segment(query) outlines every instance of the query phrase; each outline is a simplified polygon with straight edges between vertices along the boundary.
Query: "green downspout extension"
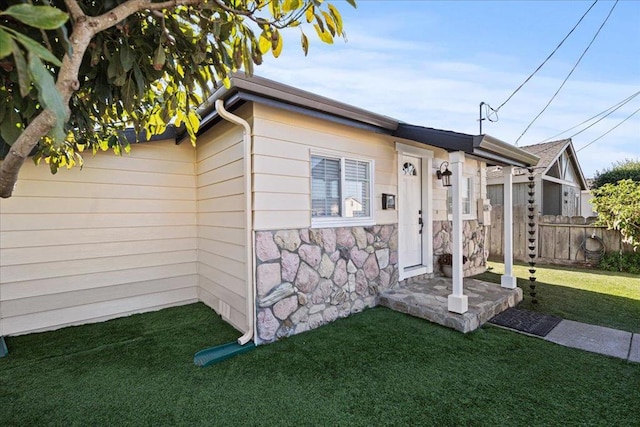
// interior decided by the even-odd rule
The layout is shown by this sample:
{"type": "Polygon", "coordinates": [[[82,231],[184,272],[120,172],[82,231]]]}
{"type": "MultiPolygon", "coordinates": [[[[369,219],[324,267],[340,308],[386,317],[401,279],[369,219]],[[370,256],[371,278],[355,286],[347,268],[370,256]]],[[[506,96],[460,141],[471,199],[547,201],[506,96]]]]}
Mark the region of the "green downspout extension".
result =
{"type": "Polygon", "coordinates": [[[8,349],[5,342],[4,337],[0,336],[0,358],[8,355],[8,349]]]}

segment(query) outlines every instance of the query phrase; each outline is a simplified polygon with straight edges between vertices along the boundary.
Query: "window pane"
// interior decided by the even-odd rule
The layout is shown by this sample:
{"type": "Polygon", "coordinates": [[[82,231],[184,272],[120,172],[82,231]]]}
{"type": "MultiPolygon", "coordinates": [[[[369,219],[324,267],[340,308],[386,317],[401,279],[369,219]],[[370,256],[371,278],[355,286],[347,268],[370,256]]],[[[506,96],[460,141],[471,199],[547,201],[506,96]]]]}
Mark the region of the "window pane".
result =
{"type": "Polygon", "coordinates": [[[312,186],[311,190],[312,196],[312,216],[317,217],[336,217],[341,215],[340,171],[340,160],[320,157],[316,156],[311,156],[311,166],[312,186]]]}
{"type": "MultiPolygon", "coordinates": [[[[464,177],[462,181],[461,196],[462,194],[462,214],[467,215],[471,214],[471,208],[472,190],[473,182],[471,177],[464,177]]],[[[447,190],[447,210],[448,214],[452,214],[452,190],[447,190]]]]}
{"type": "Polygon", "coordinates": [[[361,161],[345,159],[345,185],[344,189],[345,207],[344,217],[366,217],[371,216],[371,212],[370,187],[371,183],[370,176],[370,163],[361,161]]]}
{"type": "Polygon", "coordinates": [[[463,179],[462,198],[462,213],[466,215],[470,214],[471,210],[471,182],[471,177],[467,177],[463,179]]]}

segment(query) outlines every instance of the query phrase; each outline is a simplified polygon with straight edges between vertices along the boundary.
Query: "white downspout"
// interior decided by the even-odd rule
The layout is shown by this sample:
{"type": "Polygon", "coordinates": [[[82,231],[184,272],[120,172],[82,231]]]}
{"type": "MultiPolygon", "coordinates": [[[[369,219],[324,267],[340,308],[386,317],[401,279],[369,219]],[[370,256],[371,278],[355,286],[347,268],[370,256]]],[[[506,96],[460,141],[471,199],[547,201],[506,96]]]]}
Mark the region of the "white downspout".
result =
{"type": "Polygon", "coordinates": [[[250,341],[254,338],[255,318],[255,295],[253,259],[253,230],[252,211],[253,211],[252,198],[252,131],[248,122],[242,118],[227,111],[222,100],[219,99],[215,101],[215,107],[220,117],[232,123],[243,127],[244,160],[243,165],[244,176],[245,210],[245,220],[246,228],[245,232],[246,280],[247,285],[246,308],[246,316],[247,330],[244,335],[238,338],[238,344],[243,345],[250,341]]]}

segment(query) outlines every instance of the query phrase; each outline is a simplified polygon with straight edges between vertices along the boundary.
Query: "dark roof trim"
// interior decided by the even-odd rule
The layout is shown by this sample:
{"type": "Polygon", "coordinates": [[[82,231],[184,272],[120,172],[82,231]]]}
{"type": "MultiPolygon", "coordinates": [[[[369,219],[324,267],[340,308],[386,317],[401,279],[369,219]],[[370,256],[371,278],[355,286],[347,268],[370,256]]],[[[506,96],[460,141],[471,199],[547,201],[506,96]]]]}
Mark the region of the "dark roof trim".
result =
{"type": "Polygon", "coordinates": [[[522,167],[535,166],[538,162],[538,157],[521,149],[488,135],[473,135],[400,123],[397,130],[392,134],[397,137],[403,138],[442,148],[450,152],[455,151],[462,151],[468,155],[486,162],[490,165],[512,165],[522,167]]]}
{"type": "Polygon", "coordinates": [[[124,135],[127,139],[129,143],[153,141],[171,139],[177,139],[179,135],[185,132],[183,128],[179,129],[172,125],[168,125],[166,129],[162,134],[154,135],[147,139],[144,131],[139,133],[137,139],[136,136],[135,129],[129,128],[124,131],[124,135]]]}
{"type": "MultiPolygon", "coordinates": [[[[390,130],[344,117],[326,113],[322,111],[309,109],[283,101],[258,95],[253,93],[247,93],[240,91],[236,92],[225,100],[225,107],[232,110],[245,102],[253,102],[292,112],[306,115],[312,117],[365,130],[370,132],[392,134],[390,130]]],[[[203,116],[199,133],[200,134],[204,132],[217,122],[219,116],[214,106],[208,113],[203,116]]]]}
{"type": "Polygon", "coordinates": [[[201,117],[206,118],[214,109],[214,102],[217,98],[226,100],[236,93],[244,100],[258,102],[301,113],[370,130],[380,133],[389,133],[397,128],[398,121],[390,117],[385,116],[328,98],[257,76],[247,77],[241,74],[234,74],[231,78],[231,88],[221,87],[212,94],[207,101],[206,105],[200,112],[201,117]]]}
{"type": "Polygon", "coordinates": [[[241,74],[233,74],[230,88],[221,87],[214,92],[199,111],[202,118],[199,134],[206,131],[220,119],[215,109],[215,100],[224,99],[225,107],[232,110],[245,102],[254,102],[297,113],[373,132],[387,134],[400,138],[407,139],[442,148],[448,151],[463,151],[468,155],[486,162],[491,165],[511,165],[524,167],[537,165],[538,157],[488,135],[477,136],[402,123],[392,118],[375,113],[257,76],[247,77],[241,74]]]}

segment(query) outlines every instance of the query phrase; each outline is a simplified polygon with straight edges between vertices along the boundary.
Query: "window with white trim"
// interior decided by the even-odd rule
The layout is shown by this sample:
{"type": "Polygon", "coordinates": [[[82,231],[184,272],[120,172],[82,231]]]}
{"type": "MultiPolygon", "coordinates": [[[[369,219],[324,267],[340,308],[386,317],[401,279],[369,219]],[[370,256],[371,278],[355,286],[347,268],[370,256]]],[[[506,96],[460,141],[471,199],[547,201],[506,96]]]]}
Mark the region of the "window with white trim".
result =
{"type": "MultiPolygon", "coordinates": [[[[468,217],[472,216],[472,202],[474,201],[473,188],[473,176],[464,176],[462,182],[461,192],[462,200],[462,215],[468,217]]],[[[447,194],[447,211],[449,215],[452,215],[452,191],[450,188],[447,194]]]]}
{"type": "Polygon", "coordinates": [[[373,168],[373,161],[313,154],[311,158],[311,197],[312,225],[356,222],[361,223],[373,220],[372,194],[373,190],[372,172],[373,168]]]}

